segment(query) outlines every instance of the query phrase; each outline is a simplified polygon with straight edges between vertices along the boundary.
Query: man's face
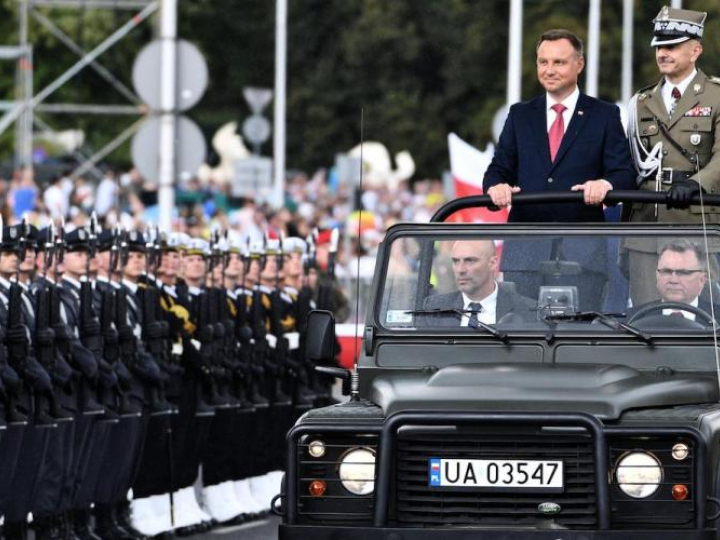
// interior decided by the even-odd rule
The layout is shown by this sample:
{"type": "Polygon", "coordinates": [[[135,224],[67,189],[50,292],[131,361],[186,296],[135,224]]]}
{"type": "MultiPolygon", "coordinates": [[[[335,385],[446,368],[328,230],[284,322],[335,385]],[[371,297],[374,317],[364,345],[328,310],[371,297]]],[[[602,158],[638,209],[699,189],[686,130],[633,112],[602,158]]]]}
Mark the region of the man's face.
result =
{"type": "Polygon", "coordinates": [[[184,259],[184,269],[185,277],[189,280],[199,280],[204,276],[206,268],[205,260],[203,256],[191,254],[193,255],[186,255],[184,259]]]}
{"type": "Polygon", "coordinates": [[[64,253],[64,261],[65,271],[73,277],[84,275],[86,270],[87,260],[88,255],[86,251],[72,251],[64,253]]]}
{"type": "Polygon", "coordinates": [[[456,241],[452,249],[452,265],[455,278],[458,289],[474,300],[481,300],[492,292],[494,288],[494,277],[498,261],[493,243],[489,241],[456,241]]]}
{"type": "Polygon", "coordinates": [[[667,250],[659,257],[657,269],[657,289],[664,301],[673,302],[691,303],[698,297],[707,280],[707,275],[704,270],[700,268],[700,264],[694,251],[690,250],[679,252],[667,250]],[[677,270],[684,271],[691,271],[686,275],[678,275],[677,270]],[[668,271],[676,271],[671,273],[668,271]]]}
{"type": "Polygon", "coordinates": [[[24,273],[32,273],[35,269],[35,264],[36,252],[33,248],[28,248],[25,252],[25,256],[24,260],[20,263],[20,271],[24,273]]]}
{"type": "Polygon", "coordinates": [[[172,279],[176,278],[178,274],[181,262],[181,255],[176,251],[166,251],[162,253],[161,263],[158,270],[158,274],[164,277],[172,279]]]}
{"type": "Polygon", "coordinates": [[[538,80],[549,94],[560,99],[564,98],[572,92],[577,85],[578,77],[584,67],[584,58],[578,55],[569,40],[565,39],[550,41],[543,41],[537,51],[537,70],[538,80]]]}
{"type": "Polygon", "coordinates": [[[127,262],[123,269],[124,276],[132,280],[136,280],[144,273],[146,265],[146,260],[145,253],[136,251],[129,251],[128,253],[127,262]]]}
{"type": "Polygon", "coordinates": [[[232,279],[236,279],[242,274],[243,270],[243,266],[242,257],[237,253],[233,252],[229,254],[228,259],[227,266],[225,272],[226,277],[232,279]]]}
{"type": "Polygon", "coordinates": [[[110,257],[110,253],[111,253],[108,249],[107,251],[97,252],[96,256],[98,267],[98,272],[102,275],[109,275],[110,257]]]}
{"type": "Polygon", "coordinates": [[[18,269],[18,255],[13,251],[3,251],[0,255],[0,272],[7,277],[8,276],[16,273],[18,269]]]}
{"type": "Polygon", "coordinates": [[[656,47],[656,60],[660,73],[664,75],[672,82],[679,82],[688,76],[695,67],[695,63],[702,52],[702,46],[699,41],[691,39],[682,43],[671,45],[656,47]]]}

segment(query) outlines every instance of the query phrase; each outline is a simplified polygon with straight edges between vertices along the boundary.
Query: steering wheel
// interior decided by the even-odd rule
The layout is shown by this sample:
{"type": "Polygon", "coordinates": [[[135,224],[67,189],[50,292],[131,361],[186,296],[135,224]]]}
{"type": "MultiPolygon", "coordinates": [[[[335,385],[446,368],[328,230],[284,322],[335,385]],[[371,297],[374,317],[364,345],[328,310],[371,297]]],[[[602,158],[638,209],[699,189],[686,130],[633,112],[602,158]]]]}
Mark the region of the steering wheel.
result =
{"type": "Polygon", "coordinates": [[[693,313],[696,317],[696,321],[691,321],[687,318],[683,318],[688,322],[694,322],[698,324],[703,324],[703,326],[712,326],[713,322],[713,318],[709,313],[702,309],[694,306],[679,302],[655,302],[639,309],[627,322],[630,325],[639,320],[648,318],[656,313],[665,318],[662,314],[663,310],[668,309],[693,313]]]}

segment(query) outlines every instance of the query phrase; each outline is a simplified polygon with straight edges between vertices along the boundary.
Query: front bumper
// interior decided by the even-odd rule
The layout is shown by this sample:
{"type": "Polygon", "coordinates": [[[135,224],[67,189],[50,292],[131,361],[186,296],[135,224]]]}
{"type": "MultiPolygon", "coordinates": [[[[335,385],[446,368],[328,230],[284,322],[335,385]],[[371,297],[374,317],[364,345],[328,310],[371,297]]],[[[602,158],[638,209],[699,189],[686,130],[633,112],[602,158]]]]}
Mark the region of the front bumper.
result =
{"type": "Polygon", "coordinates": [[[512,529],[442,528],[402,529],[382,527],[320,527],[305,525],[280,525],[280,533],[279,540],[306,540],[310,537],[314,540],[626,540],[630,538],[634,540],[715,540],[717,536],[717,529],[671,531],[653,530],[579,531],[512,529]]]}
{"type": "Polygon", "coordinates": [[[581,531],[551,530],[455,528],[401,528],[369,527],[325,527],[293,525],[280,525],[279,540],[453,540],[629,540],[715,540],[717,533],[716,529],[663,531],[661,530],[591,530],[581,531]]]}

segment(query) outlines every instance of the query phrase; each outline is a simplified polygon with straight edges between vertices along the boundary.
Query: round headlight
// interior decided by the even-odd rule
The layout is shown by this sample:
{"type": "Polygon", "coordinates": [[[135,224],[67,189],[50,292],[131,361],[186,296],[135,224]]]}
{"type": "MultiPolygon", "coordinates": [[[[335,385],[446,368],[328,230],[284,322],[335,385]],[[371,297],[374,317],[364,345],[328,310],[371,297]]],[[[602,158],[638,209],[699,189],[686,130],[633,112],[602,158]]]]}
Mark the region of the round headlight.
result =
{"type": "Polygon", "coordinates": [[[313,440],[315,441],[310,442],[308,446],[308,452],[312,457],[317,458],[322,458],[325,454],[326,450],[325,445],[322,441],[318,440],[313,440]]]}
{"type": "Polygon", "coordinates": [[[344,454],[340,461],[338,472],[339,477],[343,486],[350,492],[356,495],[367,495],[373,492],[374,488],[375,466],[375,452],[367,448],[358,447],[350,450],[344,454]]]}
{"type": "Polygon", "coordinates": [[[646,498],[654,494],[658,489],[663,477],[663,470],[657,458],[651,454],[643,452],[633,452],[625,455],[619,460],[616,469],[616,479],[621,490],[627,495],[634,498],[646,498]]]}

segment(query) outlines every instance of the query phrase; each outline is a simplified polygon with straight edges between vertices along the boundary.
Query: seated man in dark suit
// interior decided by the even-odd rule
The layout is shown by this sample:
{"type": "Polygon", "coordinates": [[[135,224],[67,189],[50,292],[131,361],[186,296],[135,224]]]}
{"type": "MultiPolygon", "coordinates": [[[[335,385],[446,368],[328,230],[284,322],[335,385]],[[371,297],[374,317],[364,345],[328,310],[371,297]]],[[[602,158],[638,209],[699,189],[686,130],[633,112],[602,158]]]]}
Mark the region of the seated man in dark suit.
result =
{"type": "Polygon", "coordinates": [[[705,321],[694,312],[675,308],[663,308],[662,304],[670,302],[684,304],[697,308],[717,317],[720,313],[719,298],[714,298],[711,306],[708,290],[707,258],[705,252],[696,244],[687,240],[681,239],[667,244],[661,247],[656,270],[657,280],[657,289],[662,299],[658,302],[652,302],[629,310],[628,315],[630,319],[644,317],[642,312],[647,312],[647,316],[666,316],[681,317],[707,325],[711,321],[705,321]],[[648,311],[653,306],[657,307],[648,311]]]}
{"type": "Polygon", "coordinates": [[[535,321],[535,302],[529,298],[519,295],[511,285],[496,282],[495,277],[498,266],[498,256],[493,242],[489,240],[461,240],[454,243],[451,254],[453,271],[458,290],[452,293],[435,295],[427,298],[424,306],[425,310],[441,309],[457,309],[459,313],[418,316],[417,325],[426,327],[443,326],[477,326],[477,321],[487,324],[495,324],[509,314],[516,315],[518,320],[535,321]],[[462,315],[461,311],[469,311],[462,315]]]}

